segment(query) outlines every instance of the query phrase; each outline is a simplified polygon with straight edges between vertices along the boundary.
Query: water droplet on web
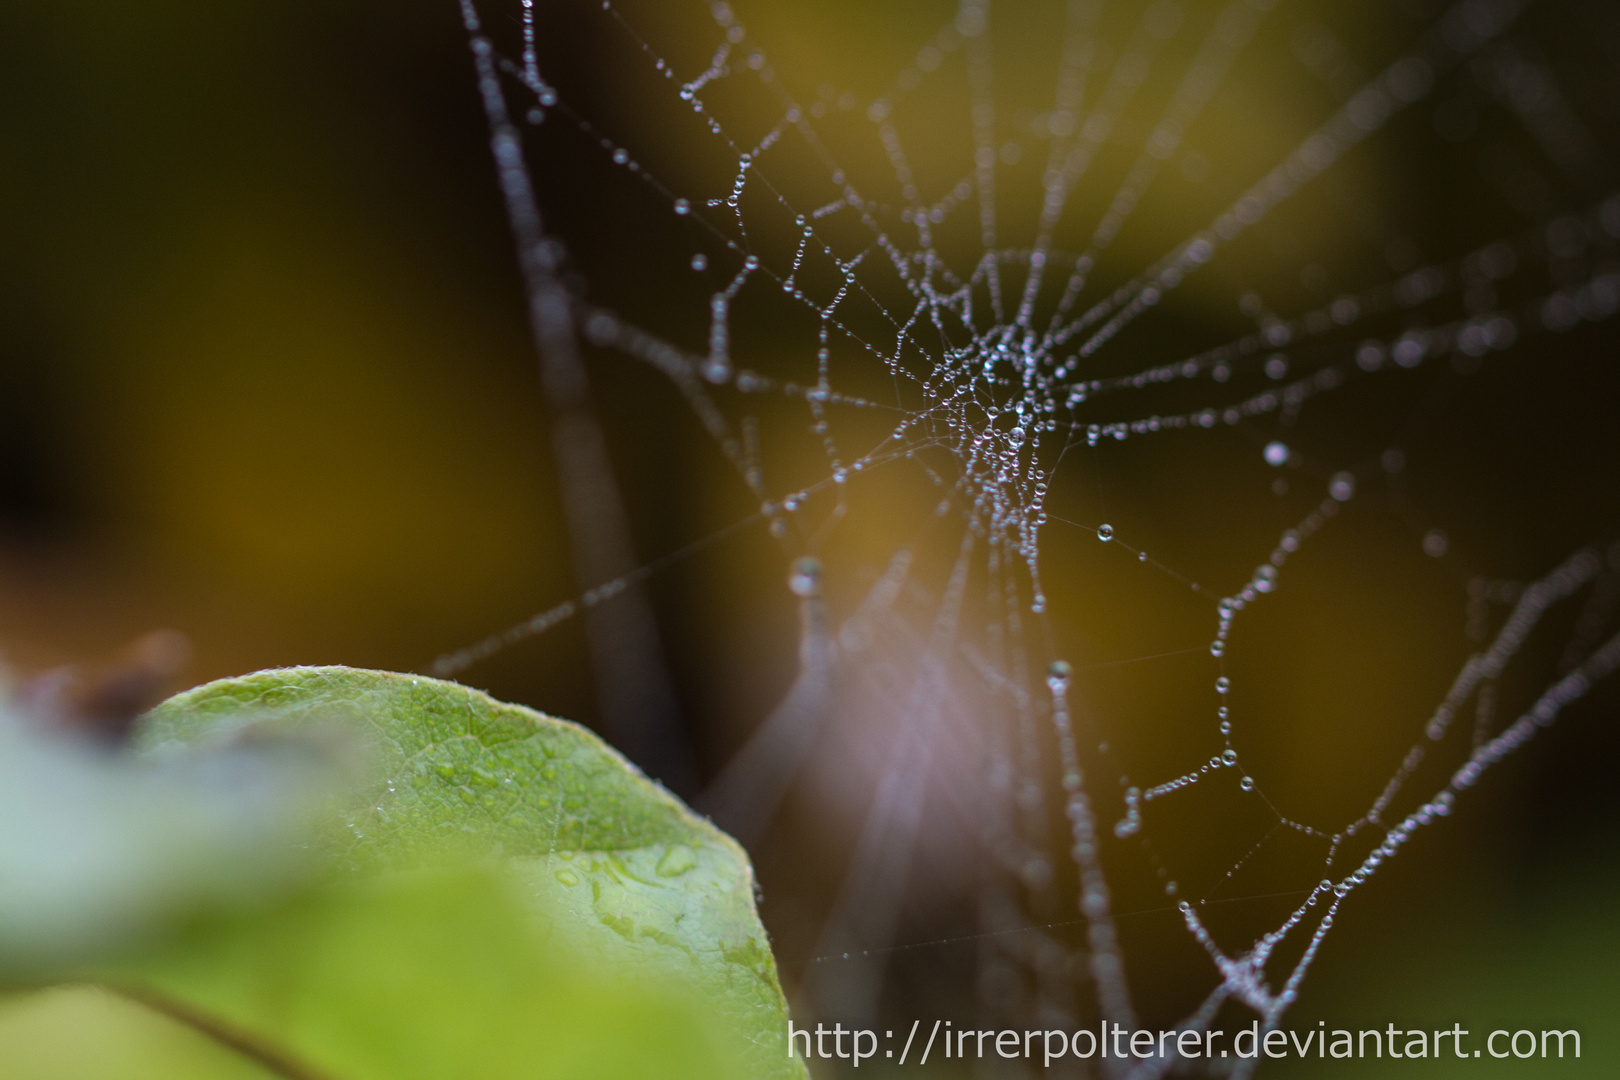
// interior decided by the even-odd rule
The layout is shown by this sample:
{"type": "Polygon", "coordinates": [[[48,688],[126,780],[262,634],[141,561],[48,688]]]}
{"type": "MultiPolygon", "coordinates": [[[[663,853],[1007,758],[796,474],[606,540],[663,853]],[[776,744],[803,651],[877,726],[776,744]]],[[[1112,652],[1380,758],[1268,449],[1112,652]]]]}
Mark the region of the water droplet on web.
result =
{"type": "Polygon", "coordinates": [[[1239,784],[1240,788],[1245,791],[1250,791],[1254,789],[1255,783],[1252,777],[1245,775],[1240,779],[1239,784]]]}
{"type": "Polygon", "coordinates": [[[1059,691],[1066,688],[1072,675],[1072,669],[1070,664],[1062,660],[1055,660],[1048,666],[1048,681],[1054,691],[1059,691]]]}
{"type": "Polygon", "coordinates": [[[1178,910],[1184,914],[1187,914],[1191,912],[1191,905],[1186,901],[1181,901],[1178,905],[1178,910]]]}
{"type": "Polygon", "coordinates": [[[1165,894],[1172,897],[1178,894],[1179,888],[1178,884],[1174,881],[1170,881],[1165,884],[1164,890],[1165,894]]]}
{"type": "Polygon", "coordinates": [[[1231,683],[1229,678],[1225,676],[1219,676],[1215,682],[1215,688],[1218,693],[1225,694],[1229,691],[1231,683]]]}
{"type": "Polygon", "coordinates": [[[1046,598],[1042,594],[1038,594],[1033,597],[1031,604],[1031,611],[1036,614],[1044,613],[1046,609],[1046,598]]]}
{"type": "Polygon", "coordinates": [[[674,212],[678,215],[685,215],[689,213],[691,208],[689,200],[683,197],[675,200],[673,206],[674,212]]]}
{"type": "Polygon", "coordinates": [[[1222,753],[1221,758],[1222,762],[1227,766],[1232,766],[1236,764],[1237,760],[1237,754],[1235,750],[1229,748],[1222,753]]]}
{"type": "Polygon", "coordinates": [[[693,255],[690,261],[690,265],[693,270],[701,272],[707,268],[708,262],[706,256],[701,253],[693,255]]]}
{"type": "Polygon", "coordinates": [[[1281,466],[1288,461],[1290,452],[1288,447],[1280,441],[1274,441],[1269,443],[1264,447],[1263,456],[1267,464],[1274,466],[1281,466]]]}
{"type": "Polygon", "coordinates": [[[1099,526],[1097,531],[1098,539],[1103,542],[1111,541],[1114,535],[1114,527],[1110,524],[1105,523],[1099,526]]]}
{"type": "Polygon", "coordinates": [[[788,582],[790,590],[793,594],[802,598],[808,598],[819,594],[821,571],[820,561],[808,556],[797,559],[793,565],[788,582]]]}
{"type": "Polygon", "coordinates": [[[1231,725],[1229,721],[1223,721],[1217,726],[1220,733],[1224,735],[1230,734],[1231,730],[1231,725]]]}
{"type": "Polygon", "coordinates": [[[1341,502],[1348,501],[1355,493],[1355,477],[1351,472],[1343,471],[1334,475],[1329,486],[1329,493],[1334,500],[1341,502]]]}
{"type": "Polygon", "coordinates": [[[1209,650],[1212,656],[1220,657],[1224,654],[1225,648],[1225,643],[1218,639],[1211,643],[1209,650]]]}

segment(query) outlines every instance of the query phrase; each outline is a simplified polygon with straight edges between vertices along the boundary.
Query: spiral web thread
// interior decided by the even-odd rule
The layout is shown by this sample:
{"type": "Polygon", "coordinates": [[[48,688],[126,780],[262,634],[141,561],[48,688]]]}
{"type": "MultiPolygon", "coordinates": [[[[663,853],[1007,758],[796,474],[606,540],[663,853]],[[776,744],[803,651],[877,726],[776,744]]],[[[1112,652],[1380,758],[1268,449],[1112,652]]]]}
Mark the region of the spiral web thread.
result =
{"type": "MultiPolygon", "coordinates": [[[[1098,375],[1111,343],[1349,152],[1410,110],[1433,110],[1437,88],[1468,78],[1491,92],[1558,170],[1590,177],[1600,150],[1553,76],[1515,36],[1524,5],[1514,0],[1466,0],[1438,13],[1403,53],[1365,74],[1323,30],[1295,34],[1297,57],[1343,104],[1204,225],[1122,284],[1099,292],[1090,276],[1162,171],[1192,158],[1182,141],[1273,11],[1274,0],[1238,0],[1198,17],[1159,0],[1119,42],[1099,39],[1096,0],[1068,0],[1045,135],[1035,231],[1011,246],[997,215],[1007,121],[998,113],[988,0],[964,0],[875,100],[828,93],[803,103],[725,2],[706,9],[715,49],[706,69],[676,70],[611,2],[600,13],[709,130],[708,152],[736,163],[729,190],[688,194],[672,189],[562,96],[541,71],[532,0],[498,9],[522,27],[521,47],[507,56],[492,43],[473,0],[460,0],[526,281],[552,407],[572,416],[584,410],[578,340],[643,361],[669,379],[757,501],[757,513],[692,546],[612,577],[508,630],[437,661],[435,673],[451,675],[512,644],[632,595],[649,575],[734,531],[763,521],[790,558],[810,548],[804,539],[847,512],[845,491],[865,473],[908,467],[939,489],[938,528],[961,528],[957,556],[918,644],[918,673],[899,695],[905,731],[892,748],[821,948],[831,954],[879,957],[892,935],[940,717],[951,712],[942,668],[966,660],[1011,716],[988,771],[1039,783],[1039,746],[1055,738],[1094,999],[1106,1020],[1136,1025],[1099,846],[1101,810],[1082,770],[1070,665],[1052,657],[1040,543],[1051,480],[1070,451],[1176,431],[1206,437],[1268,417],[1290,424],[1308,400],[1447,360],[1460,369],[1620,311],[1620,195],[1607,198],[1289,316],[1244,299],[1252,333],[1124,374],[1098,375]],[[717,250],[706,350],[684,347],[564,288],[561,246],[543,230],[519,122],[569,124],[717,250]],[[733,314],[763,286],[776,288],[816,319],[815,365],[794,381],[752,370],[732,348],[733,314]],[[933,191],[915,176],[902,114],[938,80],[965,82],[972,167],[957,183],[933,191]],[[733,415],[761,395],[790,401],[807,414],[826,458],[820,481],[777,491],[759,463],[757,421],[733,415]],[[1121,118],[1150,77],[1175,86],[1115,192],[1080,200],[1091,163],[1122,133],[1121,118]],[[870,196],[819,130],[824,115],[863,111],[902,205],[870,196]],[[771,180],[772,159],[794,140],[823,166],[833,198],[799,207],[771,180]],[[705,100],[717,86],[741,84],[778,117],[762,139],[736,138],[705,100]],[[791,258],[763,258],[752,249],[745,193],[787,216],[798,232],[791,258]],[[998,615],[991,644],[969,641],[959,625],[972,572],[988,568],[998,615]],[[848,350],[887,375],[895,391],[888,401],[839,388],[831,374],[834,349],[848,350]],[[1506,280],[1531,297],[1512,306],[1470,303],[1466,317],[1429,316],[1465,291],[1506,280]],[[951,265],[934,234],[965,217],[977,230],[982,254],[969,266],[951,265]],[[1169,384],[1186,384],[1205,404],[1144,417],[1132,397],[1169,384]],[[890,433],[864,448],[841,436],[840,417],[890,415],[890,433]],[[1081,204],[1103,208],[1078,251],[1058,247],[1081,204]],[[1176,35],[1198,37],[1184,67],[1158,70],[1176,35]],[[1284,351],[1308,345],[1315,362],[1292,374],[1284,351]],[[803,283],[813,262],[831,270],[831,291],[803,283]],[[830,235],[835,222],[865,237],[855,250],[830,235]],[[1373,332],[1399,314],[1399,333],[1373,332]]],[[[1325,874],[1281,924],[1240,952],[1215,940],[1193,902],[1178,903],[1186,929],[1206,951],[1219,982],[1181,1028],[1201,1030],[1230,999],[1250,1007],[1270,1031],[1287,1011],[1345,899],[1499,762],[1620,666],[1615,553],[1583,547],[1531,584],[1475,581],[1470,632],[1481,641],[1377,798],[1357,820],[1333,829],[1292,820],[1238,764],[1227,707],[1217,707],[1220,753],[1145,787],[1127,786],[1116,837],[1148,836],[1147,807],[1197,784],[1232,784],[1266,804],[1277,825],[1321,840],[1325,874]],[[1494,685],[1552,606],[1579,593],[1587,597],[1556,677],[1523,715],[1504,725],[1494,717],[1494,685]],[[1477,710],[1450,780],[1392,823],[1386,818],[1427,755],[1441,752],[1469,701],[1477,710]],[[1381,829],[1384,840],[1350,870],[1334,861],[1350,838],[1381,829]],[[1305,942],[1285,971],[1267,974],[1281,943],[1305,942]],[[1508,610],[1493,639],[1483,641],[1491,607],[1508,610]]],[[[860,655],[913,583],[911,548],[902,548],[839,626],[820,596],[819,564],[800,558],[791,582],[803,608],[799,679],[704,799],[747,840],[769,815],[826,711],[834,668],[860,655]]],[[[1231,690],[1223,656],[1235,621],[1279,587],[1289,559],[1352,504],[1365,472],[1335,472],[1316,508],[1282,535],[1249,580],[1224,597],[1139,551],[1138,561],[1212,602],[1218,701],[1231,690]]],[[[1044,846],[1040,814],[990,814],[991,849],[1032,852],[1044,846]]],[[[869,965],[859,979],[826,974],[821,990],[856,1015],[873,1011],[882,968],[869,965]]],[[[623,529],[588,506],[596,465],[566,493],[579,544],[581,515],[623,529]]],[[[1137,1078],[1164,1075],[1174,1058],[1111,1064],[1137,1078]]],[[[1128,537],[1097,523],[1097,539],[1129,550],[1128,537]]],[[[1073,995],[1051,989],[1047,1011],[1073,1009],[1073,995]]],[[[1279,466],[1292,452],[1273,441],[1264,457],[1279,466]]],[[[1425,549],[1442,554],[1446,538],[1431,531],[1425,549]]],[[[1010,903],[999,893],[984,901],[992,914],[1010,903]]]]}

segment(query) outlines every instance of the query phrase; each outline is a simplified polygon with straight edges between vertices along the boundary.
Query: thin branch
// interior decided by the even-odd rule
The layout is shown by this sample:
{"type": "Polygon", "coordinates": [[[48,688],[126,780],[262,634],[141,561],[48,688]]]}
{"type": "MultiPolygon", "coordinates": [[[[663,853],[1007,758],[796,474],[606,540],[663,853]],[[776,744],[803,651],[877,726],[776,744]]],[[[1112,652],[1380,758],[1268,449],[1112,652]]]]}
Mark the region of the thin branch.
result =
{"type": "Polygon", "coordinates": [[[95,987],[109,992],[169,1018],[254,1061],[284,1080],[334,1080],[330,1075],[317,1070],[257,1036],[184,1002],[142,987],[101,983],[90,983],[95,987]]]}

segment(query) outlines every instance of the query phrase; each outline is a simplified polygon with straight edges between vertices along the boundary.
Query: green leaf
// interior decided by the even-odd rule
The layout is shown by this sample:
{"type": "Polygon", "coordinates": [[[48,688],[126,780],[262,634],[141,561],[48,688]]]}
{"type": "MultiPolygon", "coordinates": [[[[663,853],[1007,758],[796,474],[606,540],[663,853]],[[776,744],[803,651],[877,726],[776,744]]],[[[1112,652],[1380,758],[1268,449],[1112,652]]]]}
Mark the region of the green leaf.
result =
{"type": "Polygon", "coordinates": [[[457,685],[425,678],[342,668],[296,668],[216,682],[173,698],[144,719],[137,741],[150,754],[176,744],[240,741],[262,731],[293,732],[349,720],[364,727],[372,747],[371,773],[340,812],[328,840],[334,863],[331,880],[291,900],[202,922],[149,954],[98,974],[161,1007],[199,1011],[222,1028],[336,1080],[582,1077],[804,1077],[803,1062],[786,1056],[786,1010],[766,936],[755,911],[752,871],[740,847],[584,729],[457,685]]]}
{"type": "Polygon", "coordinates": [[[323,805],[345,779],[338,744],[331,739],[263,738],[207,748],[190,746],[139,758],[47,726],[0,701],[0,985],[23,982],[74,961],[93,958],[199,911],[232,907],[282,891],[308,864],[305,842],[323,805]]]}
{"type": "Polygon", "coordinates": [[[123,1026],[80,1028],[69,1042],[36,1027],[8,1033],[0,1009],[0,1072],[10,1080],[125,1080],[154,1075],[170,1080],[228,1080],[247,1075],[336,1080],[571,1080],[575,1077],[743,1080],[751,1074],[739,1060],[736,1035],[706,1016],[690,992],[661,977],[625,978],[597,968],[549,938],[512,882],[493,865],[436,868],[414,874],[354,875],[264,909],[214,917],[145,956],[96,970],[97,989],[46,991],[58,1017],[94,1013],[99,996],[103,1023],[118,1020],[100,986],[116,989],[110,1000],[142,1006],[140,1016],[122,1015],[123,1026]],[[176,1037],[187,1026],[236,1053],[207,1055],[176,1037]],[[17,1066],[37,1061],[30,1075],[17,1066]]]}

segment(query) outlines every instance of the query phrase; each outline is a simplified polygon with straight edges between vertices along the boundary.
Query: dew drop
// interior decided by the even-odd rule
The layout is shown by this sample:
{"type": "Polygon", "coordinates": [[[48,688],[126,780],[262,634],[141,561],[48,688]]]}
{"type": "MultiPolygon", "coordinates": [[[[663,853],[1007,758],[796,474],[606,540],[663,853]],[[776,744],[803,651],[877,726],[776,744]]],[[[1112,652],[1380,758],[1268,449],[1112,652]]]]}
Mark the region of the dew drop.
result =
{"type": "Polygon", "coordinates": [[[1048,682],[1054,691],[1066,688],[1072,674],[1072,668],[1068,662],[1061,660],[1055,660],[1048,666],[1048,682]]]}
{"type": "Polygon", "coordinates": [[[1347,471],[1341,471],[1332,477],[1329,487],[1329,493],[1333,499],[1339,502],[1347,502],[1355,493],[1355,475],[1347,471]]]}
{"type": "Polygon", "coordinates": [[[1231,730],[1231,725],[1229,721],[1223,721],[1217,726],[1221,734],[1226,735],[1230,734],[1231,730]]]}
{"type": "Polygon", "coordinates": [[[790,590],[793,594],[802,598],[809,598],[818,594],[820,588],[821,566],[819,560],[808,556],[797,559],[793,565],[788,582],[790,590]]]}
{"type": "Polygon", "coordinates": [[[1099,526],[1097,531],[1098,539],[1103,542],[1111,541],[1114,535],[1114,529],[1112,525],[1106,523],[1099,526]]]}
{"type": "Polygon", "coordinates": [[[1212,656],[1219,657],[1224,656],[1225,646],[1224,641],[1217,639],[1211,643],[1209,650],[1212,656]]]}
{"type": "Polygon", "coordinates": [[[1215,682],[1215,688],[1218,693],[1225,694],[1229,691],[1231,683],[1228,677],[1224,676],[1219,676],[1215,682]]]}
{"type": "Polygon", "coordinates": [[[690,261],[690,265],[693,270],[701,272],[706,269],[708,264],[706,256],[701,253],[693,255],[690,261]]]}
{"type": "Polygon", "coordinates": [[[673,206],[674,213],[678,215],[687,215],[690,211],[691,207],[688,199],[682,197],[675,200],[673,206]]]}
{"type": "Polygon", "coordinates": [[[1235,750],[1229,748],[1222,753],[1221,758],[1222,762],[1227,766],[1232,766],[1236,764],[1237,760],[1237,754],[1235,750]]]}
{"type": "Polygon", "coordinates": [[[1251,777],[1247,776],[1243,776],[1240,780],[1240,788],[1245,791],[1250,791],[1254,789],[1255,783],[1251,777]]]}
{"type": "Polygon", "coordinates": [[[698,862],[696,855],[691,848],[681,844],[673,844],[666,852],[655,867],[655,872],[662,877],[677,877],[696,867],[698,862]]]}
{"type": "Polygon", "coordinates": [[[1280,441],[1273,441],[1264,446],[1263,456],[1266,463],[1275,467],[1281,466],[1287,462],[1290,452],[1288,447],[1280,441]]]}

